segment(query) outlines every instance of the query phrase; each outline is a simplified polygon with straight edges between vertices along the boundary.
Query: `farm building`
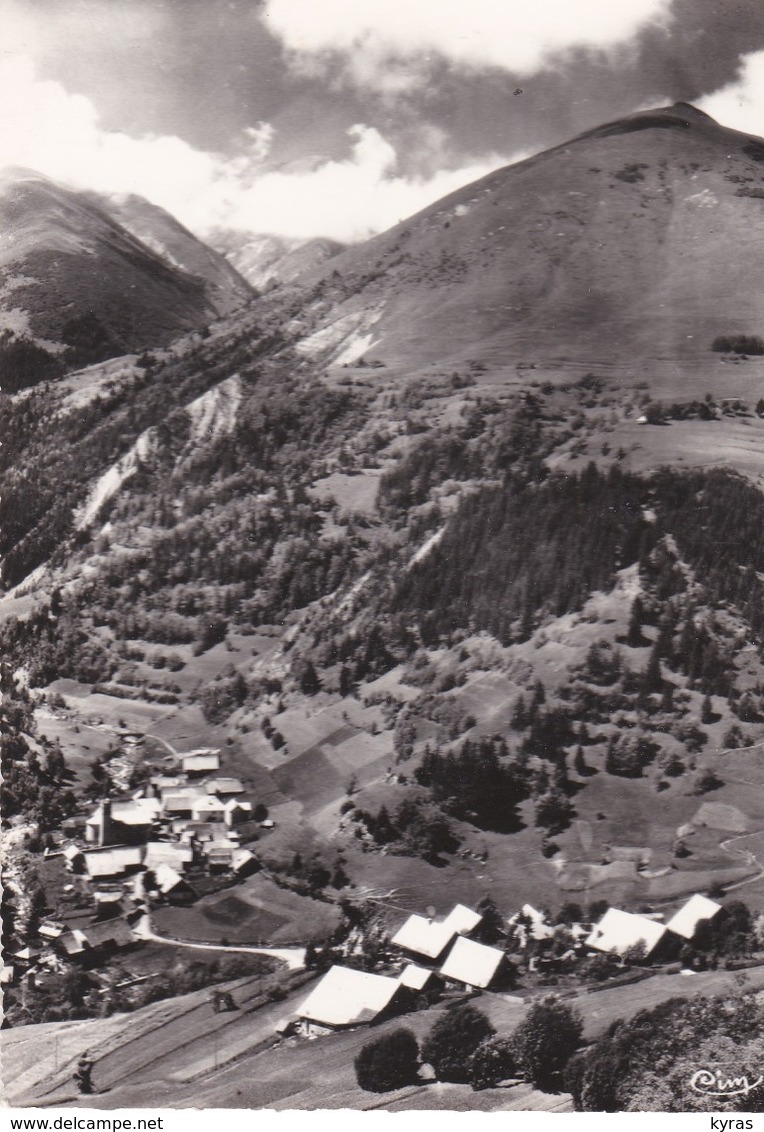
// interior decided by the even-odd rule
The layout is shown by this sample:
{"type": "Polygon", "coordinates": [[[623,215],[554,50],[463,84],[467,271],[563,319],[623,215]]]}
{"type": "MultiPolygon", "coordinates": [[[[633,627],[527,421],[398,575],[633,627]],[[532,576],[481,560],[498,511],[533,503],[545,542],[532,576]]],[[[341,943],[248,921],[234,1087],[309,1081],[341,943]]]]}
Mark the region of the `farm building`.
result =
{"type": "Polygon", "coordinates": [[[122,801],[103,800],[86,823],[86,839],[89,843],[101,846],[121,844],[133,844],[145,841],[154,822],[158,819],[161,808],[160,803],[155,799],[138,798],[122,801]]]}
{"type": "Polygon", "coordinates": [[[428,968],[425,968],[410,962],[402,971],[398,977],[398,982],[409,989],[420,993],[432,988],[434,984],[440,981],[436,972],[428,968]]]}
{"type": "Polygon", "coordinates": [[[123,892],[117,889],[111,890],[105,890],[97,889],[93,894],[95,905],[95,914],[98,919],[105,919],[118,915],[122,909],[123,892]]]}
{"type": "Polygon", "coordinates": [[[444,920],[438,921],[413,913],[392,938],[392,944],[413,955],[423,957],[435,962],[442,958],[446,950],[456,935],[466,934],[477,926],[482,918],[479,914],[462,905],[456,905],[444,920]]]}
{"type": "Polygon", "coordinates": [[[440,973],[446,980],[484,989],[490,985],[498,973],[504,957],[503,951],[463,937],[457,938],[442,967],[440,973]]]}
{"type": "Polygon", "coordinates": [[[698,925],[703,920],[713,919],[721,910],[721,905],[710,899],[699,894],[695,894],[675,914],[666,925],[667,930],[673,932],[688,941],[693,939],[698,925]]]}
{"type": "Polygon", "coordinates": [[[179,844],[174,842],[158,841],[151,841],[146,844],[144,862],[147,869],[155,869],[162,865],[166,865],[181,871],[193,862],[194,852],[192,846],[179,844]]]}
{"type": "Polygon", "coordinates": [[[234,872],[240,876],[247,876],[257,871],[261,867],[255,856],[250,850],[244,849],[234,849],[231,858],[231,864],[234,872]]]}
{"type": "Polygon", "coordinates": [[[200,788],[192,786],[185,786],[162,794],[162,807],[164,815],[168,817],[191,817],[194,805],[199,799],[206,796],[200,788]]]}
{"type": "Polygon", "coordinates": [[[78,929],[73,929],[70,931],[64,932],[55,942],[56,949],[62,953],[65,958],[70,959],[75,959],[81,957],[85,950],[87,945],[84,933],[78,929]]]}
{"type": "Polygon", "coordinates": [[[296,1011],[302,1022],[306,1033],[327,1031],[372,1023],[395,1013],[397,1007],[403,1001],[405,989],[397,979],[335,965],[330,969],[296,1011]]]}
{"type": "Polygon", "coordinates": [[[622,957],[629,949],[640,944],[644,946],[647,958],[653,956],[666,935],[667,929],[665,925],[637,914],[627,912],[614,908],[609,908],[600,921],[595,925],[586,941],[587,946],[596,950],[607,953],[613,952],[622,957]]]}
{"type": "Polygon", "coordinates": [[[170,903],[186,903],[195,900],[197,895],[192,887],[174,868],[166,864],[160,864],[154,871],[156,888],[170,903]]]}
{"type": "Polygon", "coordinates": [[[93,924],[81,929],[74,929],[63,934],[56,942],[56,948],[68,959],[74,959],[86,962],[97,962],[116,951],[130,947],[135,943],[136,939],[129,925],[122,919],[115,919],[101,923],[93,924]]]}
{"type": "Polygon", "coordinates": [[[38,933],[44,940],[51,942],[59,938],[63,933],[65,929],[61,924],[49,921],[46,921],[40,925],[38,933]]]}
{"type": "Polygon", "coordinates": [[[510,929],[514,928],[521,947],[525,947],[530,940],[541,941],[551,939],[554,934],[554,928],[547,922],[545,914],[526,902],[519,911],[509,918],[508,923],[510,929]]]}
{"type": "Polygon", "coordinates": [[[220,753],[212,750],[199,750],[181,757],[182,772],[190,778],[198,778],[205,775],[217,773],[220,768],[220,753]]]}
{"type": "Polygon", "coordinates": [[[156,798],[161,799],[163,794],[171,792],[184,785],[184,777],[177,775],[171,775],[160,774],[150,777],[149,784],[156,798]]]}
{"type": "Polygon", "coordinates": [[[243,802],[238,799],[232,798],[225,802],[224,811],[224,821],[227,827],[231,827],[241,822],[250,820],[252,815],[252,804],[248,802],[243,802]]]}
{"type": "Polygon", "coordinates": [[[225,803],[215,796],[205,796],[194,800],[192,807],[192,820],[209,822],[212,821],[223,821],[225,813],[225,803]]]}
{"type": "Polygon", "coordinates": [[[461,904],[457,904],[448,915],[444,922],[454,929],[457,935],[469,935],[481,922],[483,918],[481,914],[461,904]]]}
{"type": "Polygon", "coordinates": [[[408,953],[435,961],[440,960],[456,934],[455,930],[445,922],[437,922],[413,913],[391,939],[393,945],[408,953]]]}
{"type": "Polygon", "coordinates": [[[83,851],[76,845],[71,844],[64,847],[63,854],[67,869],[71,872],[80,873],[84,872],[85,868],[85,859],[83,851]]]}
{"type": "Polygon", "coordinates": [[[143,863],[144,847],[140,845],[87,850],[83,855],[85,863],[85,873],[92,879],[102,879],[120,877],[140,869],[143,863]]]}
{"type": "Polygon", "coordinates": [[[244,787],[240,780],[230,777],[218,777],[207,781],[206,785],[207,793],[226,799],[244,793],[244,787]]]}

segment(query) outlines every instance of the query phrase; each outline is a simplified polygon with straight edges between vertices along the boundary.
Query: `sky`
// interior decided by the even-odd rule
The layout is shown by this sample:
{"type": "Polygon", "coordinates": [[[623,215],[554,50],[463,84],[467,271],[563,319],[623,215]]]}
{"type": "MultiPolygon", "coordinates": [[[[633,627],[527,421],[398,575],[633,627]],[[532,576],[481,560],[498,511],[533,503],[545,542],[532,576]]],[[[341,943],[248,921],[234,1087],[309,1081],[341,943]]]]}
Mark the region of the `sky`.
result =
{"type": "Polygon", "coordinates": [[[421,0],[0,0],[0,164],[29,167],[67,184],[113,194],[137,193],[166,208],[201,237],[217,227],[303,239],[320,236],[351,243],[383,230],[454,189],[487,173],[626,113],[681,100],[692,102],[727,126],[764,135],[764,2],[758,0],[421,0]]]}

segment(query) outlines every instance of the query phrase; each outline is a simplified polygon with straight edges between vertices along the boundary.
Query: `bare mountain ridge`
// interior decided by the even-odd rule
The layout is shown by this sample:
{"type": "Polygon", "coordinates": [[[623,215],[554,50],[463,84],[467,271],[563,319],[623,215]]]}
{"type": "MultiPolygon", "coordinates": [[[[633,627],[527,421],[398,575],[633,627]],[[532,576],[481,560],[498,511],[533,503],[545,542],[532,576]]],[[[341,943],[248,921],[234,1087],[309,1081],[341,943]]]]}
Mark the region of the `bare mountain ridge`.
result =
{"type": "Polygon", "coordinates": [[[208,244],[223,254],[239,273],[255,288],[262,289],[273,283],[292,283],[300,281],[301,277],[321,267],[325,261],[334,257],[344,250],[344,246],[336,241],[320,237],[308,240],[264,234],[260,235],[225,229],[215,229],[207,235],[208,244]]]}
{"type": "Polygon", "coordinates": [[[322,332],[304,346],[307,351],[336,360],[347,347],[346,326],[367,346],[367,356],[404,369],[474,358],[497,364],[529,357],[599,358],[626,361],[659,357],[691,357],[706,351],[715,334],[755,332],[763,323],[764,264],[758,250],[764,228],[764,144],[761,140],[720,126],[701,111],[682,103],[603,125],[553,149],[493,173],[453,193],[394,228],[331,259],[306,282],[324,282],[311,327],[322,332]]]}
{"type": "Polygon", "coordinates": [[[103,328],[102,358],[165,344],[183,333],[202,326],[244,304],[253,294],[249,286],[222,257],[201,243],[167,213],[134,197],[116,203],[95,194],[75,192],[29,170],[6,170],[0,183],[0,264],[4,285],[0,294],[2,325],[51,347],[66,342],[67,325],[83,317],[93,319],[103,328]]]}

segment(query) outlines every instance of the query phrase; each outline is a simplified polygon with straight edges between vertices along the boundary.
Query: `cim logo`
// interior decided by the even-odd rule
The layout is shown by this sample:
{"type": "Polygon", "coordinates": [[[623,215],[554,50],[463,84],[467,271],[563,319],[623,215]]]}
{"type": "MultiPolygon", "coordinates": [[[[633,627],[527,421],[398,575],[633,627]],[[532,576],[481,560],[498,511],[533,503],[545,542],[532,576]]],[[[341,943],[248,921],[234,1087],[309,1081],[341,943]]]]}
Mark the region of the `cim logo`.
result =
{"type": "Polygon", "coordinates": [[[747,1095],[760,1086],[764,1081],[764,1075],[760,1075],[756,1080],[750,1081],[746,1075],[734,1076],[727,1076],[720,1070],[700,1069],[690,1078],[690,1087],[696,1092],[702,1095],[720,1097],[730,1097],[747,1095]]]}

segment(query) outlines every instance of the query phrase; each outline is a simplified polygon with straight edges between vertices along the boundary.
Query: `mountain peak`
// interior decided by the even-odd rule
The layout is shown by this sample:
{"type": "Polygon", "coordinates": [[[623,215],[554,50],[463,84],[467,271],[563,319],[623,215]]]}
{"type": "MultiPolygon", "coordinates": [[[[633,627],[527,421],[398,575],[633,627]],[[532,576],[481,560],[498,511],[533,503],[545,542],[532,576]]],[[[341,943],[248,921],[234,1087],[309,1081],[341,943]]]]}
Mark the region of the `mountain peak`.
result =
{"type": "Polygon", "coordinates": [[[712,117],[692,104],[684,101],[678,101],[669,107],[665,108],[667,112],[683,116],[691,120],[695,120],[703,122],[708,122],[718,124],[712,117]]]}

